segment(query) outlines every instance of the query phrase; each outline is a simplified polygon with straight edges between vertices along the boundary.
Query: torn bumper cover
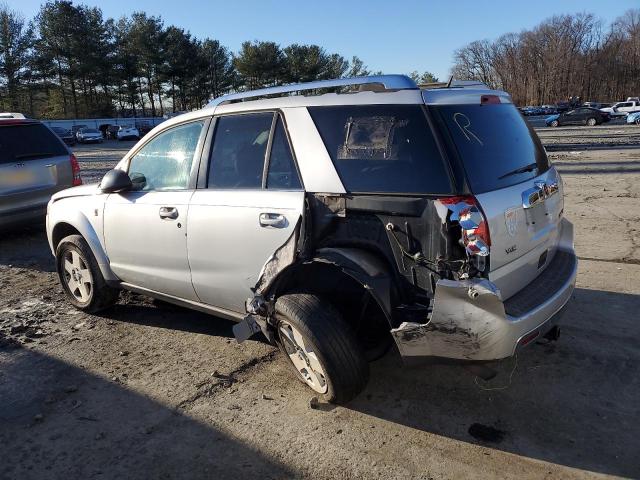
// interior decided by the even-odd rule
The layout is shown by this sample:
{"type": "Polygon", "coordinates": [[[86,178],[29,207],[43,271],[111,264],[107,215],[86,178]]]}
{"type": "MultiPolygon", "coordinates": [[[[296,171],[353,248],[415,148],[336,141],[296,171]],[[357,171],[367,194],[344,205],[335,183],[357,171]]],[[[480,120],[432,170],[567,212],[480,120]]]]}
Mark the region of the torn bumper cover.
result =
{"type": "Polygon", "coordinates": [[[499,289],[487,279],[474,279],[458,281],[442,280],[437,281],[433,309],[430,320],[425,324],[405,322],[391,332],[402,356],[406,361],[420,357],[435,357],[464,360],[483,361],[496,360],[512,356],[523,339],[531,339],[543,334],[553,326],[558,315],[569,299],[574,289],[577,271],[577,259],[573,250],[558,250],[548,268],[521,291],[506,301],[502,301],[499,289]]]}

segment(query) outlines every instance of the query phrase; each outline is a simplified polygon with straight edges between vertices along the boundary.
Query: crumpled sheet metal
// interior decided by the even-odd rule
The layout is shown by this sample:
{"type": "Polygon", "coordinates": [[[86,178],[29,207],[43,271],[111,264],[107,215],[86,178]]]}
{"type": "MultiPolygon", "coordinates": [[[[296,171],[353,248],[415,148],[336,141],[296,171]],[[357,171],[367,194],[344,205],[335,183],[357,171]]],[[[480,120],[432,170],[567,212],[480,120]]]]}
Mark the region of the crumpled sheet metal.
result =
{"type": "Polygon", "coordinates": [[[405,322],[391,332],[402,356],[406,358],[415,357],[439,357],[466,360],[493,360],[507,357],[511,353],[507,347],[506,316],[499,290],[488,280],[473,279],[460,281],[441,280],[437,282],[434,306],[430,322],[424,324],[409,322],[405,322]]]}

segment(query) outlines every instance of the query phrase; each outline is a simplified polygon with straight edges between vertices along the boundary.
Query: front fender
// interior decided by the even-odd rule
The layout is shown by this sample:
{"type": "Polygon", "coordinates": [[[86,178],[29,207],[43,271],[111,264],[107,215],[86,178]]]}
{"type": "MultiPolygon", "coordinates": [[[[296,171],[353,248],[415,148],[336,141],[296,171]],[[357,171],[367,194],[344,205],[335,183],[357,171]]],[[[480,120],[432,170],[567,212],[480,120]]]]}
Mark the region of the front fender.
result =
{"type": "Polygon", "coordinates": [[[97,262],[104,279],[109,283],[116,283],[120,280],[111,269],[108,257],[101,241],[101,234],[97,233],[102,231],[102,203],[96,204],[91,197],[83,197],[57,201],[49,205],[49,212],[47,216],[47,235],[51,251],[55,255],[56,246],[54,242],[58,229],[72,227],[80,233],[88,244],[97,262]],[[66,202],[75,204],[82,201],[82,205],[65,205],[66,202]]]}

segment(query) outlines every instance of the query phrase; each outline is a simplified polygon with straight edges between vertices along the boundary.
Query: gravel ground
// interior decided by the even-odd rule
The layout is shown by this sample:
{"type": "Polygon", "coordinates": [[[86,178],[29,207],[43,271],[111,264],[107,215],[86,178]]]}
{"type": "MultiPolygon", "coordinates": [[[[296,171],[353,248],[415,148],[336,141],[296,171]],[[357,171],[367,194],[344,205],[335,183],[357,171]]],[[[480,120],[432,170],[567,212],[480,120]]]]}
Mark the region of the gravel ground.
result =
{"type": "MultiPolygon", "coordinates": [[[[640,149],[610,149],[567,151],[549,155],[563,173],[566,192],[566,215],[576,226],[576,247],[581,260],[576,290],[564,318],[563,334],[558,343],[533,346],[501,365],[498,377],[486,383],[462,367],[440,366],[404,369],[395,350],[371,365],[371,381],[364,393],[346,407],[310,406],[311,393],[290,372],[284,358],[272,347],[255,339],[239,345],[234,342],[229,322],[125,293],[116,307],[100,316],[81,314],[65,302],[42,228],[30,228],[0,238],[0,479],[89,478],[309,478],[319,479],[388,478],[452,479],[463,478],[596,478],[602,476],[640,477],[640,384],[637,373],[640,359],[638,312],[640,308],[640,149]]],[[[85,179],[98,177],[124,154],[128,145],[106,143],[76,148],[85,179]]],[[[589,130],[568,129],[568,144],[582,143],[589,130]]]]}

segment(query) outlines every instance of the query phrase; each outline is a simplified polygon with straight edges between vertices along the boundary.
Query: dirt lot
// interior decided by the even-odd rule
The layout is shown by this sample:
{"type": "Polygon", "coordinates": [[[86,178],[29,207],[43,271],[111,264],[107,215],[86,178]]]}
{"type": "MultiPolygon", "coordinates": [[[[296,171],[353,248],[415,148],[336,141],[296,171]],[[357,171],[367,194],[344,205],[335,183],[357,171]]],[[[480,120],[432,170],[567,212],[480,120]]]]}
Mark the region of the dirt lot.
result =
{"type": "MultiPolygon", "coordinates": [[[[395,350],[371,365],[371,381],[365,392],[346,407],[309,408],[310,391],[294,379],[283,358],[274,348],[257,340],[236,345],[229,322],[125,293],[117,307],[101,316],[81,314],[65,303],[42,228],[33,228],[0,237],[0,479],[77,478],[410,478],[433,479],[478,478],[591,478],[603,475],[640,477],[640,381],[638,376],[640,324],[640,147],[629,148],[635,129],[605,148],[600,140],[621,127],[543,130],[544,143],[565,143],[570,150],[552,152],[550,156],[563,173],[566,191],[566,215],[576,226],[576,247],[581,260],[577,288],[564,318],[563,334],[558,343],[532,346],[515,359],[503,363],[499,376],[487,383],[461,367],[439,366],[404,369],[395,350]]],[[[126,151],[127,144],[106,144],[76,149],[86,178],[97,178],[126,151]]]]}

